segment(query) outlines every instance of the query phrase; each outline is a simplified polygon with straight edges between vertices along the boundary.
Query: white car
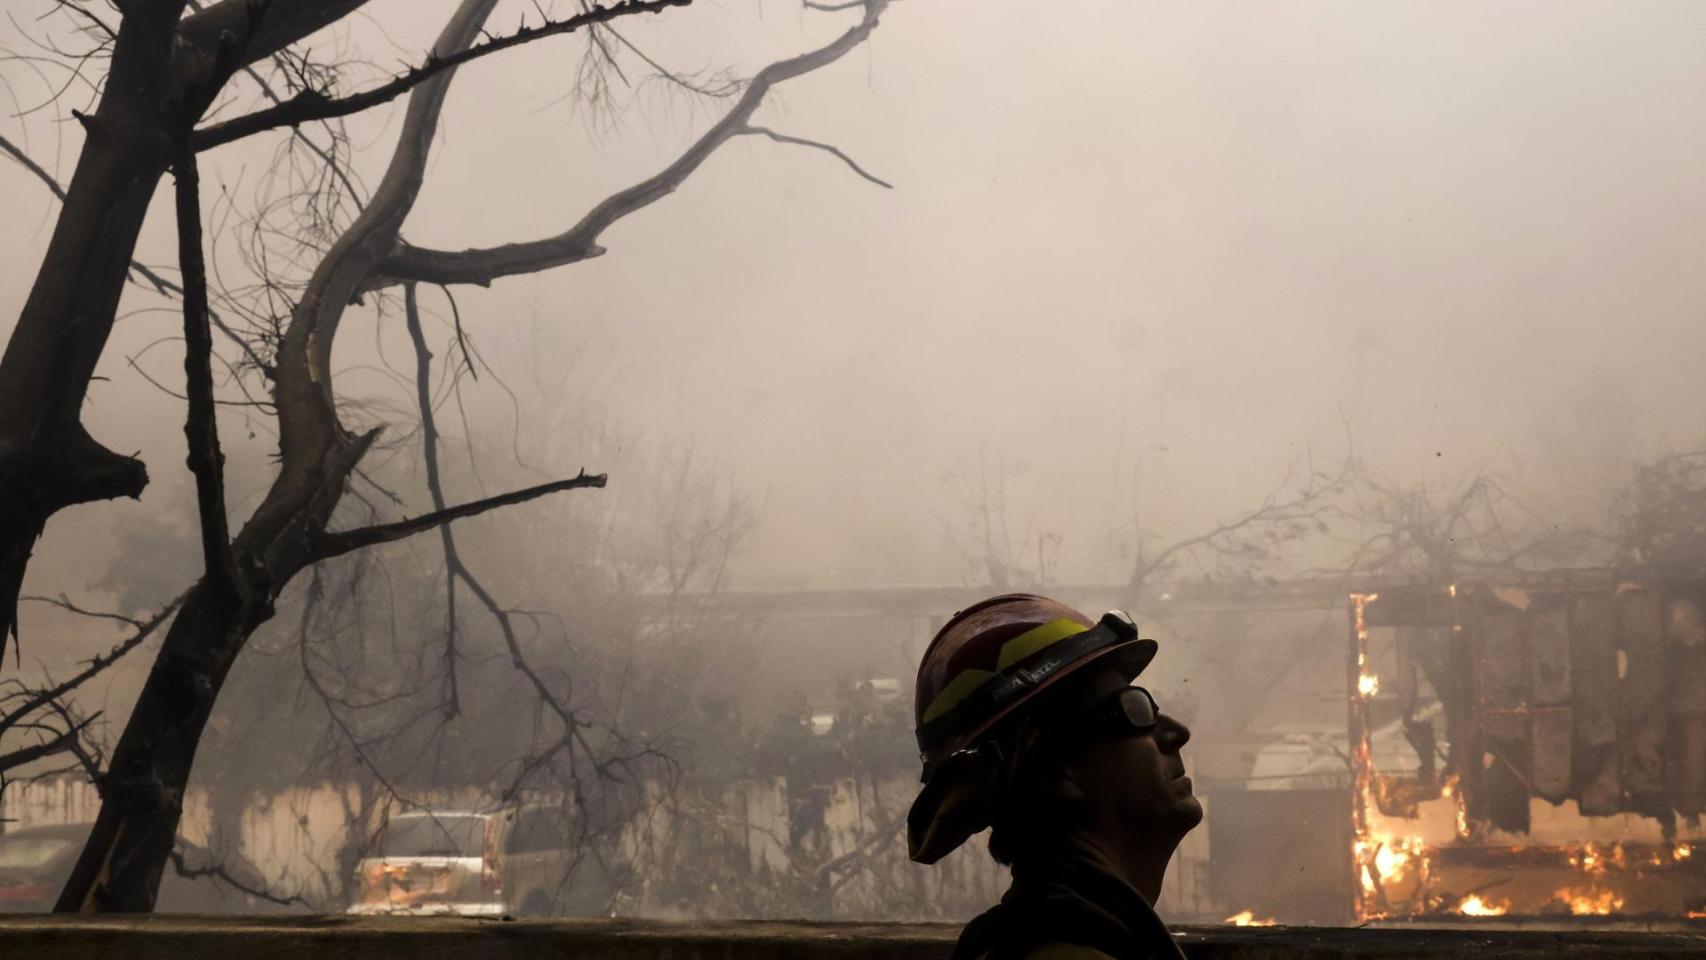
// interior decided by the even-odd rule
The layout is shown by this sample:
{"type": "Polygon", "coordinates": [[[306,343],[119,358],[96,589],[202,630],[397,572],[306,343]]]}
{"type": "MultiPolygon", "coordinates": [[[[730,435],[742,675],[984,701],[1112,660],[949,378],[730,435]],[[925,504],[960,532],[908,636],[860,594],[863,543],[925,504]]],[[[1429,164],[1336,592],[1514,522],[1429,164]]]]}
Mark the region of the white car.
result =
{"type": "Polygon", "coordinates": [[[347,912],[354,914],[449,915],[485,917],[540,916],[568,912],[576,905],[568,896],[571,878],[584,885],[590,879],[579,875],[568,817],[560,806],[526,804],[491,812],[455,811],[420,811],[393,816],[381,832],[375,850],[358,863],[356,899],[347,912]]]}

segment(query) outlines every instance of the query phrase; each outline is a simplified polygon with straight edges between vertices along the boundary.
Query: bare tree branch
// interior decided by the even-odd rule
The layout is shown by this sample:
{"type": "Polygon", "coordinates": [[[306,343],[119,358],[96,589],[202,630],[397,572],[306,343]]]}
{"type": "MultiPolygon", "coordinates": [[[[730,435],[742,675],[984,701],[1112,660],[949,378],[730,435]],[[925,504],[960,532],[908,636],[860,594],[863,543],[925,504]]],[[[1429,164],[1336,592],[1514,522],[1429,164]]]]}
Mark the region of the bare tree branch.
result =
{"type": "Polygon", "coordinates": [[[280,104],[196,130],[192,143],[197,151],[207,150],[270,129],[353,114],[390,101],[447,69],[545,37],[573,32],[587,26],[634,14],[660,12],[666,8],[689,5],[693,0],[621,0],[609,6],[595,6],[571,18],[519,29],[515,32],[441,57],[429,56],[426,62],[378,87],[337,99],[316,88],[307,88],[280,104]]]}
{"type": "Polygon", "coordinates": [[[395,252],[381,262],[367,286],[368,290],[407,280],[488,285],[497,278],[565,265],[601,255],[606,251],[596,241],[611,224],[670,195],[727,140],[748,130],[751,119],[775,85],[833,63],[864,41],[876,27],[889,0],[865,0],[862,20],[829,44],[791,59],[775,62],[760,70],[729,112],[662,171],[606,198],[563,234],[535,241],[456,251],[431,250],[400,242],[395,252]]]}
{"type": "Polygon", "coordinates": [[[1302,463],[1304,479],[1294,484],[1297,465],[1264,496],[1260,504],[1202,532],[1170,543],[1151,557],[1143,548],[1141,526],[1137,531],[1139,546],[1127,586],[1135,595],[1156,574],[1183,557],[1202,548],[1224,555],[1250,554],[1264,557],[1268,546],[1284,541],[1295,541],[1308,533],[1311,526],[1321,524],[1333,509],[1333,499],[1345,490],[1355,473],[1356,463],[1347,443],[1347,452],[1336,473],[1329,474],[1317,471],[1306,454],[1302,463]]]}
{"type": "MultiPolygon", "coordinates": [[[[447,505],[440,477],[438,451],[439,436],[432,405],[430,378],[432,354],[426,342],[420,319],[415,284],[405,284],[405,324],[415,350],[417,402],[420,414],[423,454],[428,490],[435,510],[445,510],[447,505]]],[[[439,527],[446,564],[446,596],[447,600],[445,657],[448,687],[447,716],[455,717],[459,709],[457,654],[456,650],[457,632],[456,587],[460,564],[450,523],[446,522],[439,527]]]]}
{"type": "Polygon", "coordinates": [[[44,758],[72,750],[78,742],[86,729],[98,717],[98,713],[65,728],[50,739],[5,753],[0,753],[0,772],[16,769],[44,758]]]}
{"type": "Polygon", "coordinates": [[[781,134],[768,128],[757,126],[748,126],[739,132],[746,135],[763,135],[776,142],[804,146],[824,151],[840,159],[859,176],[879,186],[889,189],[894,189],[892,184],[873,175],[864,169],[843,151],[832,145],[797,137],[781,134]]]}
{"type": "Polygon", "coordinates": [[[219,444],[211,362],[212,340],[208,315],[206,270],[203,258],[199,179],[195,153],[187,147],[186,130],[180,133],[175,162],[175,193],[181,274],[184,282],[183,315],[185,341],[186,412],[185,433],[188,446],[187,463],[195,479],[206,577],[222,591],[237,594],[246,593],[231,547],[224,494],[223,453],[219,444]]]}
{"type": "Polygon", "coordinates": [[[603,488],[608,478],[604,474],[588,475],[584,471],[576,476],[530,487],[432,512],[416,518],[344,531],[326,533],[319,538],[314,554],[317,560],[325,560],[365,547],[396,541],[442,525],[502,507],[521,503],[556,492],[580,488],[603,488]]]}
{"type": "Polygon", "coordinates": [[[310,909],[315,906],[299,894],[283,896],[245,882],[232,874],[222,863],[212,862],[205,866],[189,867],[182,850],[175,847],[169,855],[177,876],[187,879],[212,878],[227,885],[243,894],[281,906],[299,906],[310,909]]]}
{"type": "Polygon", "coordinates": [[[0,150],[3,150],[44,183],[61,203],[67,198],[63,188],[53,176],[3,135],[0,135],[0,150]]]}
{"type": "Polygon", "coordinates": [[[206,78],[195,74],[213,70],[213,61],[223,37],[249,35],[239,65],[253,63],[270,56],[361,8],[369,0],[269,0],[261,17],[257,18],[255,0],[221,0],[179,21],[176,31],[177,39],[174,67],[182,82],[193,83],[206,78]]]}
{"type": "Polygon", "coordinates": [[[149,619],[140,624],[136,632],[103,655],[95,657],[76,675],[34,695],[20,707],[0,717],[0,735],[43,705],[59,699],[102,671],[145,641],[159,626],[171,617],[182,603],[185,596],[181,595],[149,619]]]}
{"type": "Polygon", "coordinates": [[[137,628],[143,627],[142,621],[117,613],[89,610],[76,604],[63,594],[58,597],[52,598],[41,596],[23,596],[19,598],[21,602],[33,602],[49,604],[79,615],[97,619],[113,620],[137,628]]]}
{"type": "MultiPolygon", "coordinates": [[[[8,139],[0,134],[0,148],[43,182],[59,201],[64,202],[66,198],[65,190],[52,175],[8,139]]],[[[184,290],[182,286],[166,278],[147,265],[133,258],[130,261],[130,270],[145,279],[154,290],[162,295],[182,297],[184,290]]],[[[208,309],[209,321],[235,344],[246,353],[251,362],[264,371],[267,369],[246,339],[240,336],[223,321],[216,312],[208,309]]]]}

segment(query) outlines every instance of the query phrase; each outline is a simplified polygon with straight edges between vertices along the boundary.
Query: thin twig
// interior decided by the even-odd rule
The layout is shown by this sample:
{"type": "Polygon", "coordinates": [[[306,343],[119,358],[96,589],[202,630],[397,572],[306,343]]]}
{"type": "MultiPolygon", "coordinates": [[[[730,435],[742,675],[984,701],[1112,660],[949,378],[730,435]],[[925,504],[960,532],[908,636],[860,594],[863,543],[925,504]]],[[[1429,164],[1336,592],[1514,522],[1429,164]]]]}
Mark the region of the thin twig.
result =
{"type": "Polygon", "coordinates": [[[763,135],[776,142],[809,147],[827,152],[840,159],[856,174],[870,182],[887,189],[894,189],[892,184],[868,172],[842,150],[832,145],[820,142],[779,133],[771,129],[759,126],[746,126],[738,132],[744,135],[763,135]]]}

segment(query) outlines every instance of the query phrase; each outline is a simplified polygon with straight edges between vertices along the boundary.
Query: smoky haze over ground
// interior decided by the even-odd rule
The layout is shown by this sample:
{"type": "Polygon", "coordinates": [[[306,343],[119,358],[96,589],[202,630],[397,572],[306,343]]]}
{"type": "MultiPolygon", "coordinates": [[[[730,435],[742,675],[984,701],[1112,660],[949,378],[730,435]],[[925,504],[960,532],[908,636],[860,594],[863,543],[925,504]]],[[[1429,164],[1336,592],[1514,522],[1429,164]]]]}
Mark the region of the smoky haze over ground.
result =
{"type": "MultiPolygon", "coordinates": [[[[1091,2],[1062,5],[904,0],[848,58],[778,88],[757,119],[781,132],[836,144],[893,190],[870,184],[827,154],[748,137],[727,145],[673,195],[609,230],[602,259],[456,292],[465,328],[516,399],[487,376],[466,385],[468,421],[443,411],[450,501],[585,469],[612,472],[608,491],[577,491],[461,524],[485,578],[548,601],[552,566],[586,559],[545,520],[613,502],[639,514],[655,507],[661,466],[682,455],[752,503],[756,526],[728,572],[733,587],[772,589],[961,584],[985,577],[964,550],[976,499],[1005,511],[1007,550],[1051,583],[1122,583],[1131,571],[1134,511],[1160,544],[1252,506],[1310,453],[1325,467],[1353,448],[1370,473],[1394,484],[1451,483],[1479,469],[1496,470],[1561,520],[1601,526],[1631,464],[1702,440],[1706,220],[1706,6],[1694,3],[1316,3],[1233,5],[1091,2]]],[[[552,39],[461,70],[407,239],[452,250],[556,234],[594,202],[668,162],[722,110],[653,81],[616,89],[610,107],[575,96],[580,43],[552,39]]],[[[139,450],[154,480],[141,500],[80,507],[55,517],[39,546],[24,590],[111,607],[129,590],[163,601],[195,577],[194,494],[184,470],[183,409],[130,365],[177,390],[181,366],[181,315],[133,288],[84,410],[92,435],[119,451],[139,450]]],[[[625,35],[677,70],[738,73],[825,42],[847,25],[774,0],[726,0],[621,25],[625,35]]],[[[350,310],[337,346],[342,395],[366,397],[400,442],[413,426],[409,344],[393,312],[377,324],[372,306],[350,310]]],[[[34,178],[0,164],[0,325],[18,316],[58,208],[34,178]]],[[[319,43],[377,63],[345,86],[417,60],[453,3],[381,0],[319,43]]],[[[273,476],[271,422],[231,407],[221,418],[233,517],[246,519],[273,476]]],[[[204,206],[217,227],[225,196],[243,210],[283,133],[204,155],[204,206]]],[[[24,658],[59,666],[107,647],[111,638],[34,606],[23,611],[24,658]]],[[[395,138],[401,103],[352,121],[357,168],[373,183],[395,138]]],[[[68,177],[82,131],[38,118],[10,122],[49,169],[68,177]]],[[[175,262],[169,191],[159,194],[138,254],[145,263],[175,262]]],[[[427,502],[411,446],[375,459],[415,513],[427,502]]],[[[1288,555],[1270,572],[1291,574],[1344,561],[1331,541],[1288,555]]],[[[441,293],[421,288],[439,344],[450,327],[441,293]]],[[[121,716],[132,674],[113,688],[111,721],[121,716]]],[[[507,29],[530,5],[508,4],[492,20],[507,29]]],[[[435,563],[425,542],[397,554],[435,563]]],[[[20,108],[44,93],[13,83],[20,108]]]]}
{"type": "MultiPolygon", "coordinates": [[[[852,766],[870,772],[872,810],[903,810],[915,788],[906,674],[927,635],[920,617],[847,636],[730,607],[690,610],[655,600],[694,530],[735,555],[676,584],[692,591],[989,584],[991,552],[1034,585],[1123,584],[1132,573],[1140,523],[1150,551],[1255,506],[1283,480],[1354,457],[1388,490],[1494,473],[1544,523],[1609,530],[1633,463],[1702,445],[1706,216],[1706,6],[1582,3],[1022,4],[903,0],[850,56],[778,87],[754,122],[841,148],[888,190],[823,152],[746,136],[724,146],[676,192],[605,232],[603,258],[455,292],[463,326],[489,366],[439,411],[448,500],[458,502],[585,469],[611,472],[608,490],[570,492],[455,525],[467,559],[506,604],[542,612],[522,643],[613,726],[667,740],[720,823],[728,784],[777,777],[837,785],[852,766]],[[903,677],[888,700],[846,689],[876,675],[903,677]],[[812,715],[839,717],[838,741],[801,733],[812,715]]],[[[583,82],[581,40],[557,37],[461,69],[405,238],[449,250],[557,234],[600,199],[665,165],[727,108],[636,72],[603,94],[583,82]]],[[[229,823],[264,791],[358,780],[307,679],[357,672],[378,696],[412,684],[420,717],[441,717],[442,554],[431,535],[330,566],[323,620],[295,619],[310,588],[299,581],[239,660],[195,772],[229,823]]],[[[132,287],[83,414],[95,438],[150,465],[144,497],[62,512],[39,544],[24,591],[140,614],[180,592],[200,571],[180,400],[183,371],[177,305],[132,287]]],[[[1329,612],[1156,624],[1170,648],[1147,678],[1174,712],[1201,714],[1192,771],[1234,781],[1283,723],[1343,723],[1343,634],[1329,612]],[[1293,689],[1276,720],[1267,695],[1290,670],[1293,689]]],[[[703,1],[619,26],[656,61],[711,83],[827,42],[851,22],[774,0],[703,1]]],[[[464,598],[464,710],[439,745],[448,774],[411,763],[430,752],[401,735],[382,768],[410,786],[482,784],[527,752],[528,697],[484,612],[464,598]]],[[[350,308],[335,349],[348,424],[387,423],[386,442],[363,466],[402,495],[385,516],[424,511],[411,352],[394,302],[350,308]]],[[[367,60],[341,80],[351,90],[417,61],[454,5],[446,0],[378,0],[312,44],[323,60],[367,60]]],[[[203,205],[219,278],[239,278],[240,217],[255,206],[283,132],[203,154],[203,205]]],[[[0,171],[0,333],[18,316],[58,210],[40,183],[8,162],[0,171]]],[[[247,519],[274,476],[274,421],[234,405],[221,412],[231,515],[247,519]]],[[[22,611],[23,669],[64,670],[112,644],[113,633],[37,603],[22,611]]],[[[1298,574],[1344,565],[1367,520],[1341,515],[1255,573],[1298,574]]],[[[83,132],[45,111],[0,123],[63,181],[83,132]]],[[[157,642],[81,693],[115,740],[157,642]]],[[[374,184],[397,136],[402,102],[350,120],[357,172],[374,184]]],[[[144,263],[176,263],[170,192],[160,192],[137,254],[144,263]]],[[[441,396],[455,356],[445,295],[422,286],[441,396]]],[[[990,900],[986,872],[939,879],[945,917],[990,900]]],[[[0,73],[19,113],[51,92],[25,69],[0,73]]],[[[705,906],[738,915],[820,910],[785,900],[705,906]]],[[[501,32],[536,8],[507,2],[490,21],[501,32]]],[[[871,915],[897,917],[878,897],[900,887],[874,873],[871,915]]],[[[1167,574],[1216,573],[1212,559],[1167,574]]],[[[367,822],[327,805],[338,826],[367,822]]]]}

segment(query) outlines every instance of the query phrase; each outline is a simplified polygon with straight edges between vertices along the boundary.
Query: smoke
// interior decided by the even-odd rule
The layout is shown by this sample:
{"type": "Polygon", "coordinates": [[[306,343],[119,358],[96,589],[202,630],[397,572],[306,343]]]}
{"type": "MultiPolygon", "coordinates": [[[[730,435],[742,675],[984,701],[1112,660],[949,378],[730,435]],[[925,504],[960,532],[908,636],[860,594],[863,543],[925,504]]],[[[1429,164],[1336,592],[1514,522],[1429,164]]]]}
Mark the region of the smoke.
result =
{"type": "MultiPolygon", "coordinates": [[[[715,746],[683,734],[712,714],[752,727],[785,712],[820,711],[860,680],[907,676],[930,624],[896,618],[877,638],[725,608],[708,599],[760,591],[1125,585],[1137,563],[1353,461],[1357,479],[1248,564],[1211,549],[1184,555],[1156,579],[1291,577],[1344,568],[1392,519],[1393,490],[1446,500],[1477,477],[1497,477],[1518,537],[1552,528],[1616,534],[1636,465],[1702,444],[1705,279],[1698,269],[1706,131],[1698,122],[1706,9],[1683,3],[1628,10],[1594,3],[1317,3],[1260,9],[1101,1],[1062,10],[944,0],[894,6],[871,43],[838,65],[789,84],[758,119],[784,132],[834,144],[896,188],[880,190],[825,153],[749,137],[718,155],[673,196],[611,231],[597,260],[456,293],[458,313],[485,366],[442,400],[451,500],[586,469],[611,473],[610,485],[464,523],[470,560],[518,608],[542,612],[537,642],[598,710],[696,751],[715,746]],[[672,593],[693,596],[692,611],[635,606],[672,593]]],[[[668,84],[613,85],[599,106],[574,97],[583,47],[567,41],[467,68],[458,78],[409,240],[452,249],[548,236],[600,198],[662,166],[722,108],[668,84]]],[[[26,590],[137,614],[170,600],[199,573],[179,401],[147,380],[177,384],[176,317],[134,290],[85,410],[92,434],[115,449],[140,451],[154,478],[141,500],[87,506],[57,517],[38,549],[26,590]]],[[[376,298],[353,313],[337,348],[342,390],[391,423],[361,497],[389,515],[420,511],[426,499],[409,408],[410,353],[395,306],[376,298]]],[[[822,42],[838,28],[769,2],[697,6],[623,30],[647,55],[708,80],[822,42]]],[[[342,662],[385,665],[431,700],[439,561],[425,542],[384,552],[342,662]]],[[[52,226],[53,202],[21,169],[0,168],[0,318],[16,317],[52,226]]],[[[321,39],[353,60],[407,61],[431,36],[427,5],[389,0],[321,39]]],[[[271,478],[275,439],[265,412],[234,405],[223,415],[232,515],[245,518],[271,478]]],[[[24,611],[24,666],[60,672],[112,644],[113,631],[38,605],[24,611]]],[[[1197,706],[1256,687],[1251,660],[1207,654],[1158,665],[1175,695],[1197,706]]],[[[276,144],[251,144],[210,154],[203,176],[221,211],[254,206],[276,144]]],[[[395,133],[395,113],[353,121],[356,172],[373,178],[395,133]]],[[[102,689],[114,735],[147,662],[135,656],[102,689]]],[[[16,120],[68,176],[73,136],[28,115],[16,120]]],[[[170,211],[161,205],[140,243],[141,260],[172,262],[170,211]]],[[[1232,739],[1271,705],[1204,721],[1232,739]]],[[[435,339],[451,332],[450,305],[423,287],[435,339]]],[[[1292,618],[1247,633],[1307,638],[1320,625],[1292,618]]],[[[263,642],[281,652],[297,622],[283,615],[263,642]]],[[[488,700],[514,689],[476,666],[488,700]]],[[[1211,644],[1214,625],[1162,626],[1211,644]]],[[[502,659],[483,625],[470,641],[502,659]]],[[[215,247],[213,260],[235,270],[242,257],[215,247]]],[[[496,746],[469,735],[467,755],[496,746]]]]}

